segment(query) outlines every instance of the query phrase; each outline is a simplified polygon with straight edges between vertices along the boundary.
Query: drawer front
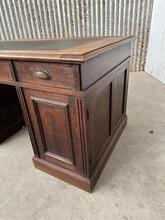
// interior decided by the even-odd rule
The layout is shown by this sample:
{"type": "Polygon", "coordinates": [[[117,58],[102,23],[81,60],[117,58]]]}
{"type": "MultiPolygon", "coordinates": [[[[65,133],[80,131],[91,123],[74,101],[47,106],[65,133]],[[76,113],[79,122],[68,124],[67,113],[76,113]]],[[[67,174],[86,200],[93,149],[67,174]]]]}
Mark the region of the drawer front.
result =
{"type": "Polygon", "coordinates": [[[51,63],[33,62],[25,62],[17,61],[16,63],[15,61],[15,66],[17,74],[17,77],[18,81],[26,83],[42,85],[48,86],[52,86],[60,88],[77,89],[79,90],[79,84],[80,86],[79,79],[79,70],[78,65],[60,64],[51,63]]]}
{"type": "Polygon", "coordinates": [[[0,82],[1,80],[4,81],[13,81],[12,73],[12,69],[11,62],[9,61],[0,61],[0,82]]]}

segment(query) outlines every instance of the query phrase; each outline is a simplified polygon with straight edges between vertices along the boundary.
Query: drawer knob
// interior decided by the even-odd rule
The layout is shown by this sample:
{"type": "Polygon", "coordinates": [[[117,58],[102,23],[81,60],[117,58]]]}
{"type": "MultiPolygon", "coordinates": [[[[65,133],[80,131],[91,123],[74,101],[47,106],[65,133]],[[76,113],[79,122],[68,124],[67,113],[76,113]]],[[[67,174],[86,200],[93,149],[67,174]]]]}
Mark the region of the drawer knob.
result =
{"type": "Polygon", "coordinates": [[[46,71],[44,70],[35,70],[33,74],[35,74],[33,75],[39,79],[46,80],[50,80],[51,79],[51,75],[46,71]]]}

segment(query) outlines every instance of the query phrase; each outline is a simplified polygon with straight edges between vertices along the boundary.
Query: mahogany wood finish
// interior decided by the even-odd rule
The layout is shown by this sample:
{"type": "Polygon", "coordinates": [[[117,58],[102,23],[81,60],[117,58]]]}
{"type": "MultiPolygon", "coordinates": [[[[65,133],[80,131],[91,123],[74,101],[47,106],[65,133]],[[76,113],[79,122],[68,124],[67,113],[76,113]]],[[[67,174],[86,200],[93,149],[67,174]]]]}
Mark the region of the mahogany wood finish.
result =
{"type": "Polygon", "coordinates": [[[86,191],[91,192],[95,185],[127,122],[126,109],[130,54],[132,37],[104,37],[98,38],[81,38],[21,41],[5,42],[0,42],[0,66],[1,70],[0,83],[15,86],[30,136],[34,152],[34,156],[33,160],[35,167],[57,177],[86,191]]]}
{"type": "Polygon", "coordinates": [[[50,63],[30,62],[22,62],[18,61],[14,63],[17,73],[18,81],[33,84],[44,85],[62,88],[74,89],[78,89],[79,90],[80,79],[79,78],[79,70],[77,65],[60,64],[50,63]],[[49,77],[44,80],[38,76],[37,76],[36,72],[40,72],[44,74],[49,77]]]}

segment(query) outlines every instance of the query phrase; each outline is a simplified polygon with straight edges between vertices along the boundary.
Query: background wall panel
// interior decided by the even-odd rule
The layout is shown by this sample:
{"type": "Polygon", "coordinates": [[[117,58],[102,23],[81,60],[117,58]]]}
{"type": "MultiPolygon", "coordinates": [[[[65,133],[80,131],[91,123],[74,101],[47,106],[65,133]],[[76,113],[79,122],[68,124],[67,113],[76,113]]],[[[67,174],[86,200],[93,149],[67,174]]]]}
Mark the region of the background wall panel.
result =
{"type": "Polygon", "coordinates": [[[0,0],[0,40],[26,39],[39,38],[65,37],[88,36],[110,36],[133,35],[136,37],[132,53],[131,70],[134,71],[144,70],[150,27],[153,3],[153,0],[0,0]]]}
{"type": "Polygon", "coordinates": [[[165,9],[165,1],[163,0],[158,0],[154,2],[153,16],[151,25],[151,29],[149,43],[147,55],[145,70],[147,72],[153,76],[158,79],[165,84],[165,21],[164,17],[165,9]]]}

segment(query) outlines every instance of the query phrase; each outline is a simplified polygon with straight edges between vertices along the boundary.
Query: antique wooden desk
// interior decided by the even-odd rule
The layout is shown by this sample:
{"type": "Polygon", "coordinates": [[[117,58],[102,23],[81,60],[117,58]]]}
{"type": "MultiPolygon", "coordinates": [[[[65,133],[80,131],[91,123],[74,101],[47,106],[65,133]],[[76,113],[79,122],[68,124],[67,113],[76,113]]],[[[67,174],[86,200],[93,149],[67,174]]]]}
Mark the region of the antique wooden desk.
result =
{"type": "MultiPolygon", "coordinates": [[[[9,94],[8,98],[4,98],[10,103],[4,108],[7,115],[11,113],[13,105],[17,116],[12,118],[13,122],[16,126],[10,128],[8,136],[21,127],[22,119],[17,98],[14,94],[14,86],[16,89],[31,140],[34,152],[33,160],[35,167],[59,178],[84,190],[91,192],[127,122],[126,110],[128,79],[128,67],[129,65],[132,37],[108,37],[96,38],[91,38],[54,39],[46,40],[6,41],[0,42],[0,87],[7,85],[6,90],[10,89],[13,96],[9,94]]],[[[1,104],[1,115],[3,115],[3,101],[1,104]]],[[[1,101],[3,96],[8,94],[0,92],[1,101]]]]}

